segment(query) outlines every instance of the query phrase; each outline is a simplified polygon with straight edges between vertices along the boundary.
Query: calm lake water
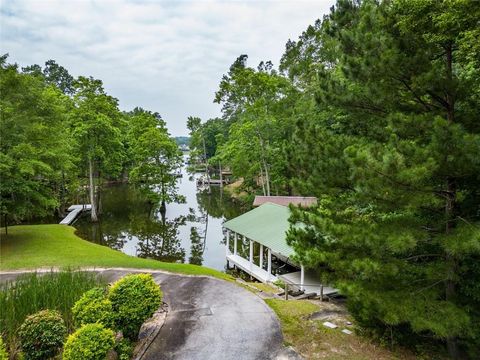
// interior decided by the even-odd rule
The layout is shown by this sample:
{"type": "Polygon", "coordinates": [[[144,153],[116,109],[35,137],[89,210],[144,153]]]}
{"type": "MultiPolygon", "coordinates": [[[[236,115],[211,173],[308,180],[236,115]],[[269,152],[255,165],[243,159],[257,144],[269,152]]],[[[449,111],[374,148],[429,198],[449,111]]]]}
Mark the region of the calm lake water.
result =
{"type": "Polygon", "coordinates": [[[72,225],[78,229],[78,235],[90,241],[104,245],[131,255],[171,262],[182,262],[202,265],[223,271],[226,265],[225,254],[225,241],[222,229],[222,223],[249,210],[249,208],[229,196],[217,186],[212,186],[211,193],[197,190],[196,181],[200,174],[188,174],[185,165],[182,169],[183,177],[178,179],[179,193],[186,197],[186,203],[182,204],[171,203],[167,205],[166,219],[163,223],[158,210],[152,209],[145,201],[137,189],[131,185],[125,184],[110,186],[105,188],[102,193],[102,211],[99,223],[92,225],[87,214],[72,225]]]}

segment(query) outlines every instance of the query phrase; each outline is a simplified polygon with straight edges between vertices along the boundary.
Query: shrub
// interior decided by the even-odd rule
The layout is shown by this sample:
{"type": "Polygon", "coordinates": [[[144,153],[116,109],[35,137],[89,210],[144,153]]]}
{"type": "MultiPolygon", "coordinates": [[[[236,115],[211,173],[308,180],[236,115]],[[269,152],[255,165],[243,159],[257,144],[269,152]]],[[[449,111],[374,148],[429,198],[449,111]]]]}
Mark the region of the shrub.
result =
{"type": "Polygon", "coordinates": [[[0,360],[8,360],[8,355],[6,350],[5,345],[1,336],[0,337],[0,360]]]}
{"type": "Polygon", "coordinates": [[[20,328],[19,335],[22,349],[26,359],[45,359],[55,356],[61,348],[64,340],[67,333],[67,329],[59,312],[54,310],[44,310],[35,314],[28,316],[20,328]]]}
{"type": "Polygon", "coordinates": [[[159,286],[154,281],[150,274],[135,274],[133,275],[128,275],[113,284],[109,292],[109,299],[111,300],[113,309],[115,316],[115,321],[118,329],[122,330],[125,336],[133,340],[137,335],[140,328],[143,322],[153,315],[160,305],[162,298],[162,294],[159,286]]]}
{"type": "Polygon", "coordinates": [[[107,299],[105,289],[101,288],[93,288],[83,294],[81,298],[76,302],[72,309],[73,319],[76,326],[79,327],[86,324],[93,323],[100,323],[108,328],[112,328],[114,324],[113,320],[112,305],[111,301],[107,299]]]}
{"type": "Polygon", "coordinates": [[[130,360],[133,352],[133,345],[127,338],[123,338],[115,344],[115,349],[117,353],[118,357],[118,360],[130,360]]]}
{"type": "Polygon", "coordinates": [[[108,352],[114,347],[115,341],[115,334],[112,330],[105,328],[100,322],[95,324],[88,324],[84,325],[79,329],[68,337],[64,347],[63,360],[104,360],[108,352]]]}

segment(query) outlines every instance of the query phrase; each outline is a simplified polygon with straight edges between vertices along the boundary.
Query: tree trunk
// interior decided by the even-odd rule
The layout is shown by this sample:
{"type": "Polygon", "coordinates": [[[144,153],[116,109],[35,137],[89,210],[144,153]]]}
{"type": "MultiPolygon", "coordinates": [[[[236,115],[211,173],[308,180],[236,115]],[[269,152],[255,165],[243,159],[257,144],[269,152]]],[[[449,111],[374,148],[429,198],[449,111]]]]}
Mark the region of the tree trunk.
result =
{"type": "Polygon", "coordinates": [[[223,178],[222,169],[221,162],[219,162],[219,172],[220,184],[220,188],[223,188],[223,178]]]}
{"type": "MultiPolygon", "coordinates": [[[[162,221],[164,225],[165,224],[166,216],[166,200],[165,200],[167,196],[166,193],[167,192],[166,187],[166,183],[167,181],[165,177],[166,175],[168,178],[168,174],[165,174],[164,170],[161,166],[161,182],[162,180],[161,187],[161,200],[160,213],[162,217],[162,221]]],[[[157,164],[159,163],[157,160],[157,164]]]]}
{"type": "Polygon", "coordinates": [[[206,246],[207,235],[208,231],[208,222],[209,214],[208,216],[208,211],[207,209],[206,214],[205,228],[204,235],[204,240],[203,244],[202,253],[202,255],[205,250],[206,246]]]}
{"type": "Polygon", "coordinates": [[[263,167],[264,168],[266,187],[266,192],[267,196],[270,196],[270,181],[266,159],[266,152],[264,142],[262,137],[261,136],[259,131],[257,131],[257,134],[259,138],[262,155],[261,155],[263,167]]]}
{"type": "Polygon", "coordinates": [[[163,200],[161,201],[160,212],[162,220],[162,223],[165,224],[166,218],[166,205],[165,200],[163,200]]]}
{"type": "Polygon", "coordinates": [[[66,214],[65,207],[66,209],[65,198],[65,175],[63,170],[62,171],[61,193],[61,197],[60,201],[59,214],[61,218],[65,217],[65,212],[66,214]]]}
{"type": "Polygon", "coordinates": [[[208,170],[208,165],[206,149],[205,139],[203,133],[202,135],[203,146],[204,152],[205,170],[206,175],[208,184],[208,191],[209,195],[211,193],[211,189],[210,178],[208,170]]]}
{"type": "Polygon", "coordinates": [[[5,231],[5,236],[8,236],[8,215],[6,214],[4,215],[5,231]]]}
{"type": "MultiPolygon", "coordinates": [[[[455,217],[456,192],[457,188],[455,179],[452,177],[447,177],[446,184],[445,218],[446,219],[445,234],[448,236],[455,225],[454,221],[455,217]]],[[[445,295],[446,301],[454,302],[456,295],[456,285],[454,280],[458,265],[457,266],[458,260],[454,255],[447,253],[446,256],[446,260],[448,268],[447,280],[445,286],[445,295]]],[[[448,83],[448,87],[452,86],[453,67],[452,68],[453,58],[453,48],[452,44],[448,44],[445,48],[446,62],[446,75],[448,83]]],[[[452,88],[446,92],[446,104],[447,119],[450,124],[454,123],[455,96],[452,88]]],[[[454,336],[450,336],[446,338],[447,347],[449,354],[452,359],[460,359],[460,355],[458,347],[458,339],[454,336]]]]}
{"type": "Polygon", "coordinates": [[[97,222],[98,220],[96,205],[95,200],[96,202],[95,195],[95,188],[93,176],[93,160],[89,158],[89,177],[90,195],[91,215],[91,221],[93,222],[97,222]]]}
{"type": "MultiPolygon", "coordinates": [[[[454,208],[456,200],[456,185],[454,179],[448,177],[447,182],[447,197],[445,207],[445,211],[446,223],[445,232],[447,236],[455,225],[453,221],[454,217],[454,208]]],[[[445,295],[446,301],[454,302],[456,295],[456,285],[454,279],[457,269],[457,260],[454,255],[447,253],[446,256],[446,261],[448,269],[445,291],[445,295]]],[[[447,347],[449,354],[452,359],[459,359],[460,357],[457,338],[453,336],[450,336],[446,338],[447,347]]]]}
{"type": "Polygon", "coordinates": [[[267,196],[270,196],[270,180],[268,171],[268,167],[265,161],[265,159],[263,159],[263,163],[265,175],[266,185],[266,190],[267,196]]]}
{"type": "Polygon", "coordinates": [[[262,166],[260,163],[260,168],[261,180],[263,195],[264,196],[266,196],[266,193],[265,184],[263,172],[262,166]]]}
{"type": "MultiPolygon", "coordinates": [[[[97,216],[101,215],[102,211],[101,204],[101,186],[97,184],[95,193],[96,199],[96,204],[97,216]]],[[[97,176],[98,181],[97,181],[100,185],[101,173],[99,170],[97,176]]]]}

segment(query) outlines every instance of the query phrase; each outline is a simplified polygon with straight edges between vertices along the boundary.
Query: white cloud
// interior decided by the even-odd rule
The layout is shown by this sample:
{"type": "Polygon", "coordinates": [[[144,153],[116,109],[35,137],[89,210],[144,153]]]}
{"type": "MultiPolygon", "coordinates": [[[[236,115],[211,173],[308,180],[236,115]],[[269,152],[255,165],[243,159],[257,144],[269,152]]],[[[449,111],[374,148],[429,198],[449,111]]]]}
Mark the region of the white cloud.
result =
{"type": "Polygon", "coordinates": [[[289,38],[295,39],[311,24],[328,11],[334,0],[303,1],[148,1],[38,0],[10,1],[2,0],[0,14],[1,51],[10,53],[10,61],[14,61],[23,66],[34,63],[42,64],[49,59],[54,59],[69,70],[74,75],[90,75],[103,80],[108,92],[119,99],[121,108],[126,110],[138,105],[161,114],[167,121],[171,133],[175,135],[186,134],[185,122],[188,115],[197,115],[205,119],[220,115],[220,106],[212,103],[219,80],[239,54],[249,54],[249,65],[255,66],[262,60],[271,60],[277,65],[289,38]]]}

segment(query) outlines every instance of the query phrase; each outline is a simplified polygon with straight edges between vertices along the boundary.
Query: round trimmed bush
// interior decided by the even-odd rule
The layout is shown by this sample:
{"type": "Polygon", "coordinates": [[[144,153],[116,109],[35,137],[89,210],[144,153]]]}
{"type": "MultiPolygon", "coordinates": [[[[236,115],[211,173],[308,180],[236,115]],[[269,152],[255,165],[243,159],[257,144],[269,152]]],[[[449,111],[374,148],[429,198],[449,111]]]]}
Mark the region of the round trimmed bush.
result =
{"type": "Polygon", "coordinates": [[[101,288],[93,288],[83,294],[81,298],[75,303],[72,309],[73,319],[76,326],[79,327],[86,324],[93,323],[100,323],[108,328],[112,328],[114,325],[112,307],[112,302],[105,296],[107,295],[105,289],[101,288]]]}
{"type": "Polygon", "coordinates": [[[7,353],[5,345],[1,336],[0,337],[0,360],[8,360],[8,353],[7,353]]]}
{"type": "Polygon", "coordinates": [[[118,329],[123,331],[124,336],[133,340],[137,335],[142,323],[153,315],[160,305],[162,300],[162,293],[159,286],[155,283],[151,274],[135,274],[128,275],[114,283],[111,287],[109,293],[109,298],[111,302],[115,316],[115,322],[118,329]]]}
{"type": "Polygon", "coordinates": [[[68,337],[64,347],[63,360],[103,360],[106,358],[107,354],[115,345],[115,334],[112,330],[105,328],[101,323],[96,323],[94,324],[88,324],[84,325],[79,329],[68,337]]]}
{"type": "Polygon", "coordinates": [[[67,330],[61,315],[58,311],[50,310],[44,310],[27,317],[21,326],[19,332],[20,343],[26,360],[45,359],[53,357],[60,352],[62,345],[67,334],[67,330]]]}

